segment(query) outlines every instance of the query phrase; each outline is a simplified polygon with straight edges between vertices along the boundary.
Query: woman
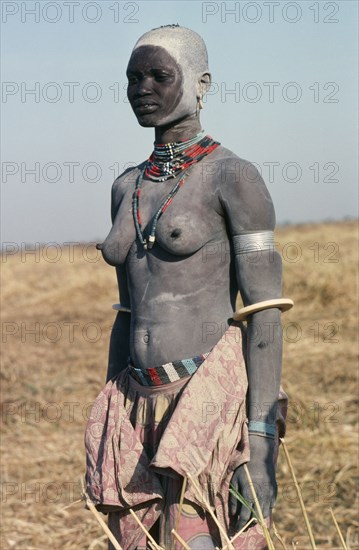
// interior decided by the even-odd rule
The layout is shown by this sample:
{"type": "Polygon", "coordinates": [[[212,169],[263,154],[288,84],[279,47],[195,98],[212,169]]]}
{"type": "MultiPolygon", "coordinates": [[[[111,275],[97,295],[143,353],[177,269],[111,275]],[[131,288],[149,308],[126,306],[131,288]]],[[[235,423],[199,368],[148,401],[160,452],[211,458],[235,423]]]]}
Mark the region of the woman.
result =
{"type": "MultiPolygon", "coordinates": [[[[136,42],[127,69],[129,102],[141,126],[155,128],[155,148],[148,161],[126,171],[114,181],[112,193],[112,230],[100,248],[106,261],[116,267],[121,302],[111,337],[107,386],[97,399],[86,431],[88,491],[100,510],[109,512],[109,526],[124,549],[143,548],[142,534],[128,509],[132,508],[162,547],[173,548],[174,540],[170,530],[174,527],[191,548],[205,549],[223,545],[227,534],[232,534],[249,522],[251,511],[228,493],[230,483],[253,504],[243,466],[246,462],[258,493],[264,516],[268,519],[276,497],[275,459],[281,410],[278,406],[281,372],[281,337],[280,310],[287,302],[281,299],[281,260],[273,248],[274,211],[268,191],[254,166],[238,157],[202,131],[200,120],[203,98],[211,82],[205,44],[197,33],[182,27],[171,25],[147,32],[136,42]],[[237,318],[247,318],[246,365],[243,361],[240,324],[233,321],[238,289],[245,307],[237,318]],[[223,529],[218,528],[205,510],[208,503],[214,508],[223,529]]],[[[236,548],[265,548],[265,542],[257,527],[252,527],[235,542],[236,548]]]]}

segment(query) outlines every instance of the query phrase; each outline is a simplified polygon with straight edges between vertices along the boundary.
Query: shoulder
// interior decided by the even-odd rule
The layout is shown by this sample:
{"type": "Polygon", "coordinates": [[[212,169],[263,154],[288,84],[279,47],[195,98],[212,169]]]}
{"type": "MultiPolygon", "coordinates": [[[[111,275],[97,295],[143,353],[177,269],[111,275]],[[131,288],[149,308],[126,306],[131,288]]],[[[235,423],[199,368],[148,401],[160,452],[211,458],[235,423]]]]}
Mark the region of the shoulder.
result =
{"type": "Polygon", "coordinates": [[[229,149],[220,145],[219,147],[201,161],[203,173],[212,176],[218,191],[222,188],[228,189],[235,188],[238,190],[243,186],[250,184],[257,184],[263,186],[264,182],[261,176],[261,169],[259,165],[237,155],[229,149]]]}
{"type": "Polygon", "coordinates": [[[125,192],[130,188],[132,188],[139,174],[145,165],[145,161],[137,166],[132,166],[128,168],[121,174],[116,178],[112,185],[112,197],[114,198],[119,195],[123,194],[125,192]]]}
{"type": "Polygon", "coordinates": [[[145,165],[145,160],[144,162],[136,166],[129,167],[121,174],[116,178],[112,185],[111,196],[111,207],[112,215],[115,214],[121,202],[124,195],[129,192],[133,192],[136,181],[138,176],[144,167],[145,165]]]}
{"type": "Polygon", "coordinates": [[[261,174],[260,166],[254,162],[252,162],[239,156],[232,151],[220,145],[212,154],[213,156],[213,163],[216,165],[218,173],[220,176],[219,184],[226,184],[234,183],[239,185],[250,181],[264,183],[261,174]]]}
{"type": "Polygon", "coordinates": [[[255,163],[240,157],[228,149],[221,147],[217,160],[218,171],[217,186],[218,196],[224,210],[231,218],[235,217],[238,222],[237,230],[273,229],[275,224],[275,215],[272,200],[269,192],[261,175],[261,171],[260,166],[255,163]]]}

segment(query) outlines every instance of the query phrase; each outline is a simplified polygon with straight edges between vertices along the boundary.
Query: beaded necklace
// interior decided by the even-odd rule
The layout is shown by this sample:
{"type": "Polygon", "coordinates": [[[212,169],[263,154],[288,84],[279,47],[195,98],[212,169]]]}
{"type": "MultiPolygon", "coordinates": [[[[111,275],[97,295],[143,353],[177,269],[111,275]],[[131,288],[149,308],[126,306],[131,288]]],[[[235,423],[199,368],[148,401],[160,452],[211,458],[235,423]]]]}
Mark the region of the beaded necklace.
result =
{"type": "Polygon", "coordinates": [[[155,234],[157,223],[160,218],[167,208],[183,183],[184,179],[188,172],[188,170],[185,171],[181,177],[176,183],[166,198],[162,202],[154,217],[148,239],[145,239],[143,235],[142,228],[139,206],[139,200],[142,182],[145,170],[144,168],[140,174],[137,180],[132,204],[134,221],[137,235],[138,238],[145,249],[151,249],[155,241],[155,234]]]}
{"type": "Polygon", "coordinates": [[[154,150],[147,162],[145,173],[146,177],[154,181],[166,181],[167,179],[176,177],[179,173],[186,169],[192,164],[200,160],[220,144],[214,141],[210,136],[206,136],[203,130],[190,140],[163,144],[154,142],[154,150]]]}
{"type": "Polygon", "coordinates": [[[164,144],[155,144],[155,149],[137,179],[135,189],[132,200],[132,208],[133,216],[137,237],[145,249],[150,249],[154,246],[157,222],[165,211],[182,185],[191,165],[198,162],[207,155],[211,153],[221,143],[215,141],[209,136],[205,136],[203,131],[190,140],[183,142],[164,144]],[[148,240],[143,235],[139,204],[142,183],[144,176],[155,181],[164,181],[177,176],[180,172],[184,172],[181,176],[165,199],[161,203],[153,219],[148,240]]]}

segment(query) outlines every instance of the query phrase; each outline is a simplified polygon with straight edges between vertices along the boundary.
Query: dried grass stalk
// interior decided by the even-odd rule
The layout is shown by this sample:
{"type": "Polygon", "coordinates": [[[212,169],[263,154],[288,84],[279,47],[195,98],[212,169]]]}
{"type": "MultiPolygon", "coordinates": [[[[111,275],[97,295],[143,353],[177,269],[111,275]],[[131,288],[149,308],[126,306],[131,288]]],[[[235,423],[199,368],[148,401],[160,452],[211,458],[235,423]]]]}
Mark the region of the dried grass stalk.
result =
{"type": "Polygon", "coordinates": [[[122,550],[122,548],[104,521],[100,514],[96,509],[94,505],[91,501],[85,489],[83,480],[81,477],[82,492],[83,496],[90,511],[91,511],[111,542],[116,550],[122,550]]]}
{"type": "Polygon", "coordinates": [[[348,550],[347,546],[344,540],[344,538],[341,531],[336,519],[333,511],[332,508],[328,508],[329,512],[330,512],[334,523],[340,539],[342,546],[344,550],[348,550]]]}
{"type": "Polygon", "coordinates": [[[157,550],[165,550],[160,546],[158,545],[149,532],[140,520],[132,509],[129,509],[130,514],[131,514],[144,533],[155,548],[157,550]]]}
{"type": "Polygon", "coordinates": [[[173,535],[182,546],[185,550],[191,550],[190,548],[187,544],[177,532],[174,528],[171,532],[173,535]]]}
{"type": "MultiPolygon", "coordinates": [[[[187,477],[185,476],[184,475],[183,482],[180,497],[179,503],[178,512],[175,524],[175,527],[174,529],[177,533],[178,529],[179,523],[183,505],[185,492],[187,483],[187,477]]],[[[174,538],[171,545],[171,550],[174,550],[174,544],[175,546],[174,538]]],[[[175,537],[175,535],[172,530],[173,535],[174,534],[175,537]]]]}
{"type": "MultiPolygon", "coordinates": [[[[257,519],[255,518],[251,518],[240,531],[238,531],[231,539],[232,544],[249,526],[250,524],[254,522],[255,524],[257,521],[257,519]]],[[[225,546],[222,550],[224,550],[225,546]]]]}
{"type": "Polygon", "coordinates": [[[287,550],[287,548],[283,539],[278,532],[275,525],[274,520],[272,524],[273,526],[273,531],[275,536],[279,541],[283,549],[283,550],[287,550]]]}
{"type": "Polygon", "coordinates": [[[225,541],[227,546],[229,550],[235,550],[225,530],[219,521],[217,517],[209,503],[204,497],[201,490],[199,485],[195,479],[194,479],[190,473],[186,473],[187,478],[190,480],[197,493],[199,498],[204,504],[207,510],[216,524],[225,541]]]}
{"type": "Polygon", "coordinates": [[[104,542],[106,538],[107,540],[107,536],[105,533],[104,535],[100,537],[93,540],[88,548],[88,550],[93,550],[99,544],[97,543],[102,543],[103,540],[104,542]]]}
{"type": "Polygon", "coordinates": [[[269,550],[275,550],[266,524],[264,520],[263,514],[259,503],[253,483],[246,463],[243,467],[247,477],[249,484],[250,489],[256,506],[260,523],[262,527],[267,544],[269,550]]]}
{"type": "MultiPolygon", "coordinates": [[[[239,531],[230,539],[231,543],[233,543],[247,528],[250,524],[257,521],[256,518],[251,518],[241,530],[239,531]]],[[[221,550],[226,550],[229,548],[226,546],[227,545],[223,546],[221,550]]]]}
{"type": "Polygon", "coordinates": [[[67,505],[60,509],[63,511],[66,510],[74,505],[78,503],[83,502],[83,498],[79,499],[76,499],[78,500],[74,501],[67,505]]]}
{"type": "Polygon", "coordinates": [[[295,474],[289,454],[287,447],[283,438],[280,438],[285,455],[288,466],[295,486],[298,497],[305,522],[308,534],[310,539],[311,545],[313,550],[316,550],[316,545],[311,527],[302,496],[300,487],[296,478],[295,474]]]}

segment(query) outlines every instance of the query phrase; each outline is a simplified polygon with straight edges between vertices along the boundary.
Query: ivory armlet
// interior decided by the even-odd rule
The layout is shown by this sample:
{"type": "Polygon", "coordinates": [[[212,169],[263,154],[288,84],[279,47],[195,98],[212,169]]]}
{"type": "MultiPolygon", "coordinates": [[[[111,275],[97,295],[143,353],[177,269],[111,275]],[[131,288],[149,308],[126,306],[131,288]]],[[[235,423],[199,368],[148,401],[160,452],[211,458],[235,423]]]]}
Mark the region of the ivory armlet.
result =
{"type": "MultiPolygon", "coordinates": [[[[249,315],[257,312],[263,310],[271,308],[278,308],[283,312],[288,310],[292,308],[294,304],[292,300],[283,298],[279,299],[268,300],[247,306],[242,308],[234,313],[233,319],[238,321],[243,320],[249,315]]],[[[123,312],[131,313],[131,309],[121,305],[122,304],[113,304],[112,309],[123,312]]]]}
{"type": "Polygon", "coordinates": [[[233,314],[233,319],[236,321],[241,321],[246,320],[247,316],[266,309],[273,308],[277,308],[284,312],[292,308],[294,303],[291,299],[283,298],[275,299],[267,300],[250,305],[242,308],[237,311],[233,314]]]}
{"type": "Polygon", "coordinates": [[[111,308],[117,311],[127,313],[131,313],[131,309],[121,305],[122,304],[113,304],[111,308]]]}

